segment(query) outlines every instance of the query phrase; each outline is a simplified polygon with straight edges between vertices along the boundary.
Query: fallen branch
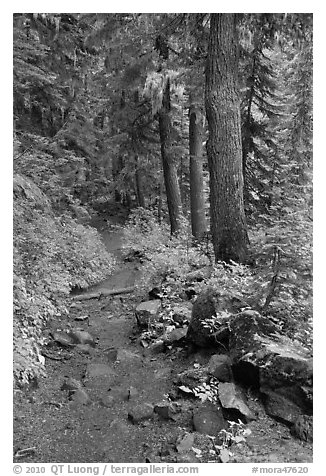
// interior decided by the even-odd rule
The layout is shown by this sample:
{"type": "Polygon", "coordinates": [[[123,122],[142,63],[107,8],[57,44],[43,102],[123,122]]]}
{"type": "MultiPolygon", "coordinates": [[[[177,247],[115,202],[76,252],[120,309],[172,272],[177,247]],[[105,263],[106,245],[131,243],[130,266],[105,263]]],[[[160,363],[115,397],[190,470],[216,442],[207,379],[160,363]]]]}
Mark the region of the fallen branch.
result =
{"type": "Polygon", "coordinates": [[[134,291],[135,287],[130,287],[126,288],[122,288],[105,291],[101,291],[96,293],[87,293],[71,297],[75,301],[80,301],[94,299],[100,299],[103,297],[111,296],[116,295],[130,293],[134,291]]]}

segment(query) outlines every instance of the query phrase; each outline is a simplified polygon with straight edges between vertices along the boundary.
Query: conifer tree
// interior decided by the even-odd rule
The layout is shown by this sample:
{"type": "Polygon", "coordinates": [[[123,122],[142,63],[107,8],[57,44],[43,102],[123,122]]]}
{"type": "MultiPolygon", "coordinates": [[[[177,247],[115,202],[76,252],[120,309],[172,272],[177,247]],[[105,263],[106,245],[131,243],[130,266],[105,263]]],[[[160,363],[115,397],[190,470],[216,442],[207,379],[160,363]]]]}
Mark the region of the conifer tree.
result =
{"type": "Polygon", "coordinates": [[[208,161],[210,176],[210,199],[211,225],[215,257],[217,261],[231,262],[229,261],[246,262],[248,247],[248,239],[243,201],[243,185],[240,104],[238,81],[238,66],[239,44],[237,33],[237,20],[235,14],[210,14],[210,34],[208,50],[206,73],[206,112],[208,121],[209,135],[207,146],[208,161]]]}

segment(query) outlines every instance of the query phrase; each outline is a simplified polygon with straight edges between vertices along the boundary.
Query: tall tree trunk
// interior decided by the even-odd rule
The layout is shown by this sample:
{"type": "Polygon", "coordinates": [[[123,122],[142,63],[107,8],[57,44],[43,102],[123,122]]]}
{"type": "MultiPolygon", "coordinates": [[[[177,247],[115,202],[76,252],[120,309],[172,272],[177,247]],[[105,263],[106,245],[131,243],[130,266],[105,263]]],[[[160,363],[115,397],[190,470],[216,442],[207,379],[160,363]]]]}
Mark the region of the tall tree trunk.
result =
{"type": "Polygon", "coordinates": [[[171,229],[171,234],[175,233],[181,228],[182,206],[177,170],[177,164],[173,154],[173,147],[171,133],[172,125],[170,109],[171,109],[170,100],[170,82],[168,78],[164,87],[163,95],[162,106],[159,112],[159,128],[161,147],[161,154],[164,178],[167,200],[171,229]]]}
{"type": "Polygon", "coordinates": [[[248,244],[249,244],[244,209],[243,194],[242,155],[241,133],[240,100],[238,90],[238,54],[239,44],[236,27],[236,14],[211,14],[210,21],[210,32],[206,71],[206,83],[205,100],[209,131],[209,139],[207,145],[208,162],[210,175],[210,194],[211,228],[213,240],[215,259],[227,262],[233,261],[242,262],[246,260],[248,244]]]}
{"type": "Polygon", "coordinates": [[[162,221],[162,217],[163,193],[164,183],[164,179],[163,175],[160,179],[159,187],[159,191],[158,208],[158,222],[160,225],[162,221]]]}
{"type": "MultiPolygon", "coordinates": [[[[122,156],[118,155],[117,155],[113,157],[112,164],[112,176],[113,182],[119,182],[119,177],[124,165],[122,156]]],[[[114,187],[114,192],[115,202],[120,203],[121,203],[122,199],[122,196],[120,188],[121,188],[121,184],[119,187],[114,187]]]]}
{"type": "Polygon", "coordinates": [[[139,162],[137,154],[135,157],[135,177],[136,191],[137,199],[139,207],[143,207],[144,208],[146,207],[142,179],[142,173],[139,167],[139,162]]]}
{"type": "Polygon", "coordinates": [[[204,184],[203,175],[203,145],[204,117],[200,105],[196,99],[194,93],[190,93],[189,122],[189,142],[190,164],[190,199],[191,219],[192,233],[195,238],[199,239],[203,237],[207,230],[207,223],[205,213],[205,205],[203,185],[204,184]]]}

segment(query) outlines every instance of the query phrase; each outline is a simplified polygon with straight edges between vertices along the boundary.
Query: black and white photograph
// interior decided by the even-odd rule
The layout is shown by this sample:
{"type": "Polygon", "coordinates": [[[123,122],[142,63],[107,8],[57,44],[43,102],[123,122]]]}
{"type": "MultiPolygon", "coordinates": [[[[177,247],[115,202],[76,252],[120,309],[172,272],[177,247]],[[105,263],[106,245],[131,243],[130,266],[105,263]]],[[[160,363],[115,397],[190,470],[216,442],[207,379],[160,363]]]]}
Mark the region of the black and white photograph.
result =
{"type": "Polygon", "coordinates": [[[258,474],[285,467],[309,475],[313,461],[313,179],[313,13],[61,13],[16,13],[12,13],[13,93],[13,449],[14,472],[54,474],[172,473],[205,474],[202,464],[216,474],[229,466],[251,465],[237,474],[258,474]]]}

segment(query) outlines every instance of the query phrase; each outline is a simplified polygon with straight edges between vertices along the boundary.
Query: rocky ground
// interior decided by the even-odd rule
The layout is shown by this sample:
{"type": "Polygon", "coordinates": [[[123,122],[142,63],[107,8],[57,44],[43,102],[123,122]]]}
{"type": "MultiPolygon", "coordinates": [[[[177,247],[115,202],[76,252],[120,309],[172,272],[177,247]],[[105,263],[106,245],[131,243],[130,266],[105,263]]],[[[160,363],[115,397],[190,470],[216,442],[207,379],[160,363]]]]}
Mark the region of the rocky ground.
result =
{"type": "MultiPolygon", "coordinates": [[[[14,401],[14,460],[18,462],[79,462],[83,463],[106,462],[168,462],[242,462],[305,463],[312,462],[312,443],[293,438],[288,427],[267,416],[256,392],[245,389],[248,409],[255,417],[234,432],[232,446],[227,446],[221,439],[204,434],[207,422],[212,416],[210,402],[203,403],[191,393],[187,393],[187,374],[205,367],[211,356],[209,352],[193,351],[182,339],[154,346],[145,345],[135,319],[135,309],[139,303],[132,294],[81,301],[72,301],[69,318],[51,323],[48,331],[50,344],[45,351],[47,377],[40,380],[38,388],[25,392],[16,390],[14,401]]],[[[134,264],[121,263],[120,270],[94,290],[132,286],[140,275],[134,264]]],[[[120,258],[121,236],[106,235],[107,246],[120,258]]]]}

